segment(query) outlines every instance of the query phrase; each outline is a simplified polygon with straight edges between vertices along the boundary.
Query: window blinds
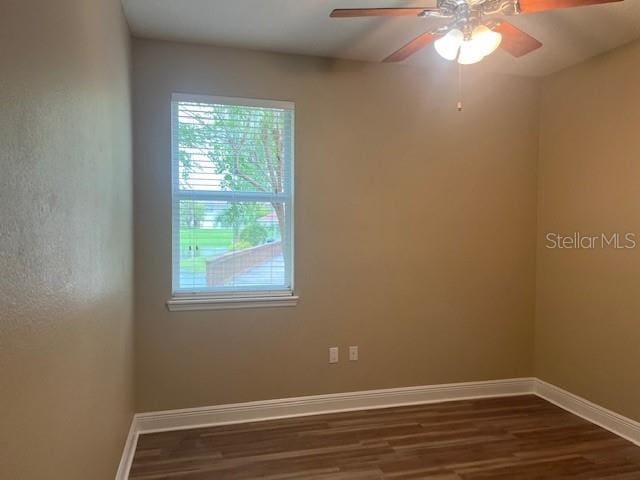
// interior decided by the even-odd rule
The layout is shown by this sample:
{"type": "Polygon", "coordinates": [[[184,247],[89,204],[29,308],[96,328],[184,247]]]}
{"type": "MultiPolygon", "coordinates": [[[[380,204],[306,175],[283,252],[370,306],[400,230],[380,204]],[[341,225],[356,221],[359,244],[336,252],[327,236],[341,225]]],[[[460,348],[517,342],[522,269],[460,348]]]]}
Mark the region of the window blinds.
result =
{"type": "Polygon", "coordinates": [[[205,293],[232,296],[291,294],[293,287],[293,141],[294,105],[286,102],[200,96],[172,95],[172,148],[173,294],[205,293]]]}

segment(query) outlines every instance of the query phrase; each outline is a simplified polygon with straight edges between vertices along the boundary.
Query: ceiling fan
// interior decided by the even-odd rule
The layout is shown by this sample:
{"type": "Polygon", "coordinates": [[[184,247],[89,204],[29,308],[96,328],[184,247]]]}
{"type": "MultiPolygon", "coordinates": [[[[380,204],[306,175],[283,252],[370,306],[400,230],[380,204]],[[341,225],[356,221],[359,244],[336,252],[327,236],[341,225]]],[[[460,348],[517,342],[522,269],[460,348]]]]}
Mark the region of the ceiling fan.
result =
{"type": "Polygon", "coordinates": [[[334,9],[330,16],[334,18],[375,17],[414,17],[443,19],[448,20],[448,25],[423,33],[384,59],[384,62],[395,62],[404,60],[432,42],[436,50],[442,57],[450,61],[457,60],[459,64],[465,65],[477,63],[500,47],[515,57],[521,57],[541,47],[542,43],[505,20],[505,16],[534,13],[563,8],[585,6],[616,2],[624,0],[438,0],[435,7],[334,9]]]}

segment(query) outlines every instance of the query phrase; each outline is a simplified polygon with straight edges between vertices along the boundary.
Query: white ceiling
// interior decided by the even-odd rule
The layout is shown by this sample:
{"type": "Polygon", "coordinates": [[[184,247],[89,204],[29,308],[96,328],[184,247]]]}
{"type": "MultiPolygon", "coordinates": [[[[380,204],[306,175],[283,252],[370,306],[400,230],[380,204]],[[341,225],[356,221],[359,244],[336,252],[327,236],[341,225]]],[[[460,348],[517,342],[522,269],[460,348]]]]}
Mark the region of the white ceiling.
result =
{"type": "MultiPolygon", "coordinates": [[[[160,39],[193,42],[250,49],[370,61],[379,61],[414,37],[431,28],[436,20],[403,17],[397,18],[331,19],[328,15],[332,9],[349,7],[434,6],[437,0],[410,1],[394,0],[122,0],[131,31],[136,36],[160,39]]],[[[634,40],[640,38],[640,0],[626,0],[621,3],[567,9],[509,18],[511,22],[543,42],[544,47],[518,60],[499,50],[483,62],[486,66],[496,72],[536,76],[548,74],[634,40]]],[[[445,61],[435,55],[432,47],[428,47],[405,62],[428,67],[435,62],[445,61]]]]}

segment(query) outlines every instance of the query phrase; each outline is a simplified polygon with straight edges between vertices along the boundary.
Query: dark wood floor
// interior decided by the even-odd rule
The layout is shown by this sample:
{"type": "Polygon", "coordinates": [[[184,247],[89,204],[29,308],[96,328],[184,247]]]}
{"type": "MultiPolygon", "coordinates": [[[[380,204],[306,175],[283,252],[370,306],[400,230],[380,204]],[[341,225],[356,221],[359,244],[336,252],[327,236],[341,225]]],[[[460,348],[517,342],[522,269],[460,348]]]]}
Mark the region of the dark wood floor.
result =
{"type": "Polygon", "coordinates": [[[520,396],[353,412],[141,435],[129,479],[297,479],[348,480],[382,479],[482,480],[493,479],[640,479],[640,448],[535,396],[520,396]]]}

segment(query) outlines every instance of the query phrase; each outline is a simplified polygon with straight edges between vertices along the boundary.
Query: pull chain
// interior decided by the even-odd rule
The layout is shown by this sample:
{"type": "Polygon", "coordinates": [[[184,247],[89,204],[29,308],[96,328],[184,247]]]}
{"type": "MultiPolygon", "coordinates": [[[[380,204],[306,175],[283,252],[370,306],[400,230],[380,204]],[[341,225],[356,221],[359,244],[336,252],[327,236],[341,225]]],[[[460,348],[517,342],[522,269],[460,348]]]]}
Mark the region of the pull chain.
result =
{"type": "Polygon", "coordinates": [[[463,111],[463,81],[462,68],[463,68],[462,64],[458,63],[458,96],[457,109],[460,113],[461,112],[463,111]]]}

